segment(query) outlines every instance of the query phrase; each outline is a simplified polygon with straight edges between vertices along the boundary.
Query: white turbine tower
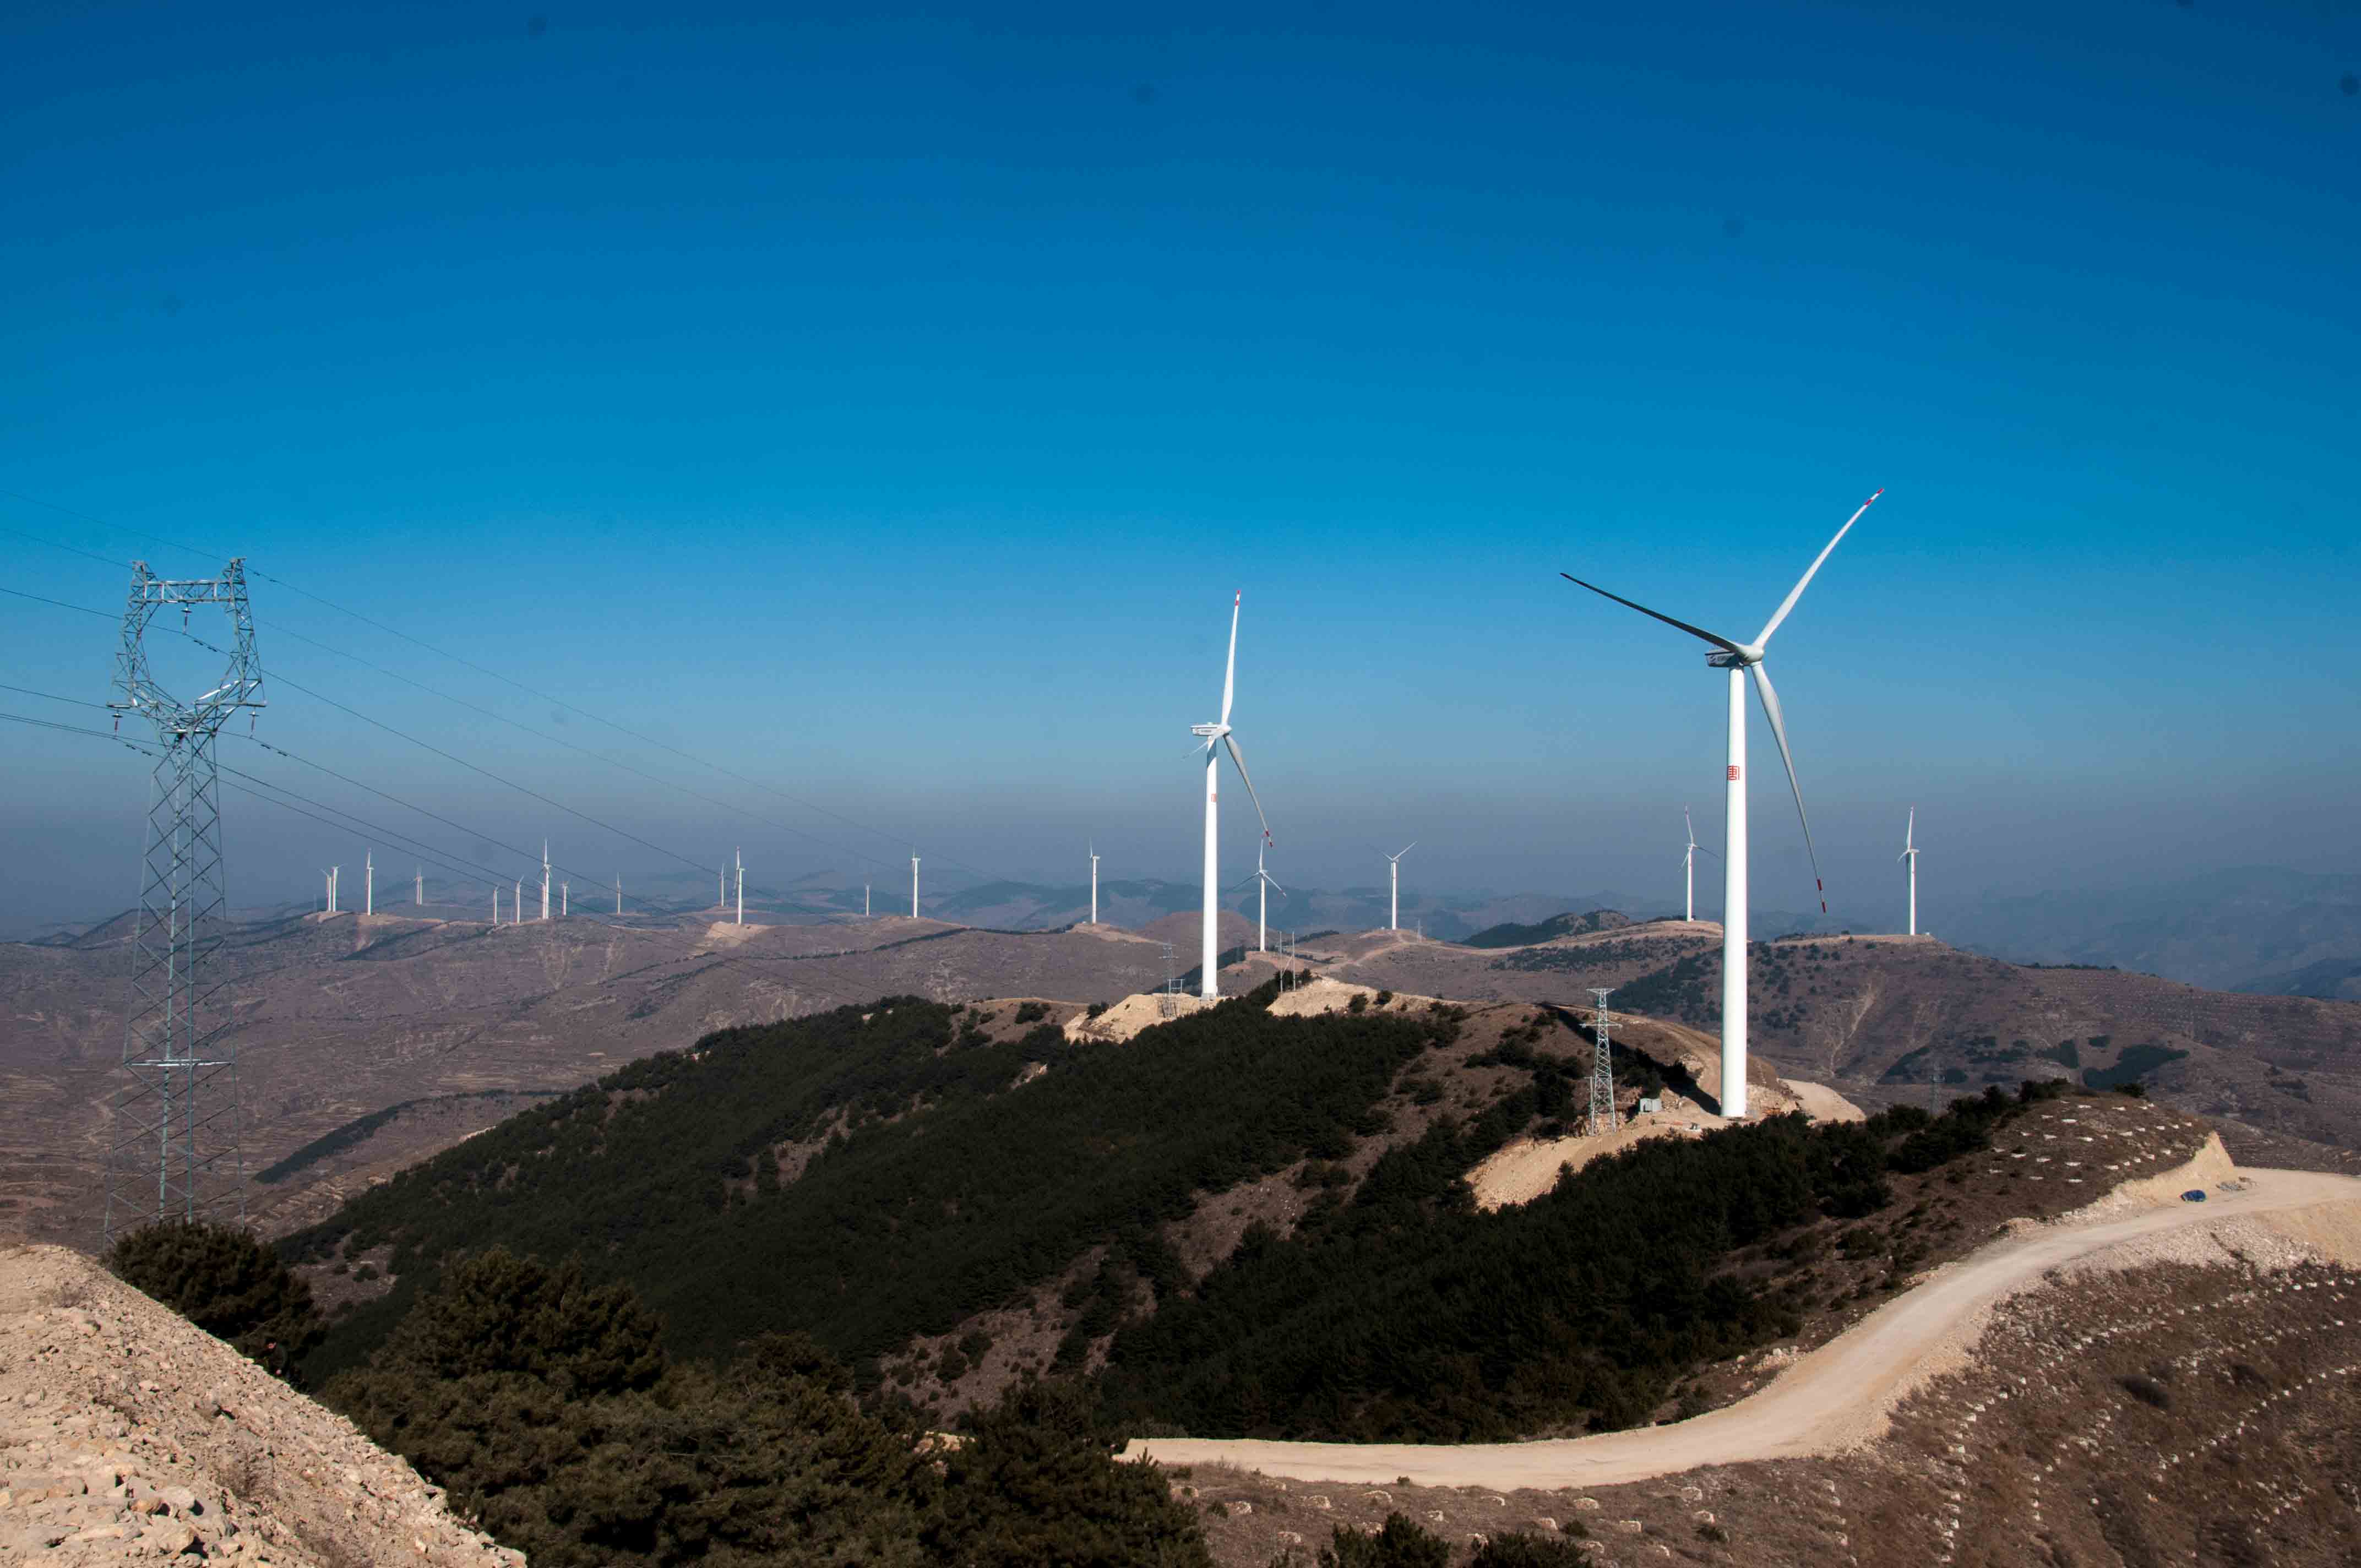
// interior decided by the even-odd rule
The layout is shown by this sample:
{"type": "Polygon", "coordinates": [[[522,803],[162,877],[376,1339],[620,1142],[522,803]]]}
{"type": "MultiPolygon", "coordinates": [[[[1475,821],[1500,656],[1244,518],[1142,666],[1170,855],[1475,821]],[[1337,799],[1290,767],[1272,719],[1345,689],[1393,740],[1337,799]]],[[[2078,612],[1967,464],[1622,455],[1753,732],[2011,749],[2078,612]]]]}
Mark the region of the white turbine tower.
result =
{"type": "Polygon", "coordinates": [[[365,851],[365,915],[373,916],[373,851],[365,851]]]}
{"type": "Polygon", "coordinates": [[[498,914],[498,893],[497,884],[493,884],[491,891],[491,925],[496,927],[499,924],[498,914]]]}
{"type": "Polygon", "coordinates": [[[560,917],[570,917],[570,882],[563,881],[560,883],[560,917]]]}
{"type": "Polygon", "coordinates": [[[1098,871],[1100,858],[1095,851],[1093,842],[1089,849],[1089,857],[1091,863],[1091,878],[1090,921],[1094,927],[1098,922],[1098,871]]]}
{"type": "Polygon", "coordinates": [[[1399,861],[1416,845],[1414,840],[1401,851],[1387,856],[1389,863],[1389,930],[1399,930],[1399,861]]]}
{"type": "Polygon", "coordinates": [[[413,906],[423,906],[423,866],[414,870],[413,898],[413,906]]]}
{"type": "Polygon", "coordinates": [[[742,927],[743,923],[743,872],[742,851],[733,850],[736,874],[736,924],[742,927]]]}
{"type": "Polygon", "coordinates": [[[1693,823],[1688,809],[1685,806],[1684,817],[1687,830],[1688,844],[1685,856],[1686,897],[1685,902],[1685,922],[1694,923],[1694,861],[1696,853],[1701,850],[1709,855],[1717,853],[1696,840],[1693,823]]]}
{"type": "Polygon", "coordinates": [[[1202,740],[1204,757],[1204,831],[1201,996],[1208,1001],[1219,998],[1217,972],[1219,898],[1218,765],[1221,750],[1226,748],[1246,784],[1268,839],[1268,825],[1229,723],[1234,700],[1236,633],[1243,592],[1235,598],[1220,719],[1216,723],[1193,725],[1191,732],[1202,740]]]}
{"type": "Polygon", "coordinates": [[[542,868],[541,889],[541,920],[547,921],[550,917],[551,863],[549,858],[547,841],[545,839],[542,868]]]}
{"type": "Polygon", "coordinates": [[[1905,848],[1898,859],[1906,863],[1908,875],[1908,934],[1915,937],[1917,933],[1916,919],[1916,862],[1918,852],[1915,848],[1915,807],[1911,807],[1905,828],[1905,848]]]}
{"type": "Polygon", "coordinates": [[[614,888],[616,902],[615,914],[620,917],[623,913],[623,899],[619,872],[615,879],[614,888]]]}
{"type": "Polygon", "coordinates": [[[514,883],[512,905],[512,925],[523,923],[522,890],[522,879],[518,878],[514,883]]]}
{"type": "Polygon", "coordinates": [[[1746,1117],[1748,856],[1745,765],[1746,724],[1745,685],[1750,671],[1786,768],[1825,914],[1825,893],[1784,729],[1781,706],[1763,663],[1768,642],[1834,548],[1883,492],[1882,488],[1858,508],[1817,557],[1752,643],[1741,643],[1675,619],[1562,572],[1569,581],[1710,643],[1708,665],[1728,670],[1724,933],[1721,1022],[1721,1111],[1731,1120],[1746,1117]]]}
{"type": "Polygon", "coordinates": [[[336,886],[337,873],[340,868],[334,867],[324,869],[325,894],[324,912],[330,916],[337,913],[336,904],[337,891],[336,886]]]}
{"type": "Polygon", "coordinates": [[[919,871],[920,858],[914,850],[910,860],[912,883],[911,889],[911,916],[914,920],[919,917],[919,871]]]}

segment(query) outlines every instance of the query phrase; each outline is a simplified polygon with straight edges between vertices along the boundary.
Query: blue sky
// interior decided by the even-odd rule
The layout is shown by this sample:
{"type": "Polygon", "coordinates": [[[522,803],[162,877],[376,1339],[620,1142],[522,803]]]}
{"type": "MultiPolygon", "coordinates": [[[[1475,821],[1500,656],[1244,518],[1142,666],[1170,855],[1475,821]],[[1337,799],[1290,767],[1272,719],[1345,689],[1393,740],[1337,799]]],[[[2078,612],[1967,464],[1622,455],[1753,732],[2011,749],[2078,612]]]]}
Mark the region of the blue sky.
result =
{"type": "MultiPolygon", "coordinates": [[[[1686,639],[1563,584],[1562,568],[1708,626],[1749,636],[1861,497],[1887,486],[1773,647],[1835,902],[1866,914],[1899,902],[1890,861],[1911,802],[1943,897],[2260,862],[2361,871],[2340,805],[2353,795],[2354,458],[2360,447],[2361,13],[2197,2],[2054,7],[1696,6],[1651,16],[1355,7],[770,15],[770,8],[185,8],[22,5],[0,22],[0,529],[193,574],[216,552],[875,828],[864,834],[597,727],[266,582],[261,618],[763,815],[755,824],[436,701],[265,627],[269,667],[698,861],[740,841],[776,880],[896,849],[1017,876],[1078,874],[1086,835],[1126,873],[1190,874],[1197,824],[1187,724],[1213,717],[1229,594],[1247,592],[1237,723],[1290,872],[1313,883],[1378,881],[1367,840],[1420,839],[1434,887],[1673,888],[1683,800],[1717,841],[1721,689],[1686,639]]],[[[143,774],[123,751],[6,726],[0,914],[89,912],[129,898],[143,774]]],[[[265,737],[500,838],[560,837],[577,864],[655,872],[664,861],[285,690],[265,737]]],[[[10,684],[102,701],[114,634],[103,620],[0,597],[0,658],[10,684]]],[[[238,895],[299,894],[354,839],[232,802],[238,895]]],[[[124,569],[16,539],[9,586],[87,606],[120,603],[124,569]]],[[[1809,889],[1791,807],[1757,772],[1757,897],[1797,908],[1809,889]]],[[[399,824],[387,806],[253,755],[302,788],[399,824]]],[[[71,719],[74,710],[5,693],[0,710],[71,719]]]]}

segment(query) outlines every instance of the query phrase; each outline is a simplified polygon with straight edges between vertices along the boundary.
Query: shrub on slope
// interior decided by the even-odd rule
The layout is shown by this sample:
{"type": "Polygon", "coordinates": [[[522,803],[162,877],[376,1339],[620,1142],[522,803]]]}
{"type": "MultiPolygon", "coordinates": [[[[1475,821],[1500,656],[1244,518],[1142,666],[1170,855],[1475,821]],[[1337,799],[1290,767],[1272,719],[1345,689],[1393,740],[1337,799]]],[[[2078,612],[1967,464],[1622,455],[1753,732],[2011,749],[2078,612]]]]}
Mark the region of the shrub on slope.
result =
{"type": "Polygon", "coordinates": [[[106,1258],[108,1268],[119,1277],[249,1356],[264,1360],[266,1345],[277,1342],[280,1368],[317,1343],[323,1331],[309,1288],[277,1255],[244,1228],[203,1222],[170,1221],[126,1232],[116,1239],[106,1258]]]}

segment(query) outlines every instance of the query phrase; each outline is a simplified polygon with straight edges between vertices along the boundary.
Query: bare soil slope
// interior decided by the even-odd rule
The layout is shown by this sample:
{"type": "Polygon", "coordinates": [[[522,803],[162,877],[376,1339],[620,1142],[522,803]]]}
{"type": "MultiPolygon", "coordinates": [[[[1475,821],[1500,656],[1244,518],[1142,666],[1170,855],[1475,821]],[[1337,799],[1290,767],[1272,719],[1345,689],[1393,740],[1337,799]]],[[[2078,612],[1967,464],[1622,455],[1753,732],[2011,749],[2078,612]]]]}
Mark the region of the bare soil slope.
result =
{"type": "Polygon", "coordinates": [[[77,1255],[55,1247],[0,1247],[0,1561],[78,1565],[216,1560],[327,1568],[363,1563],[433,1564],[439,1568],[512,1568],[524,1561],[450,1516],[437,1491],[350,1426],[192,1324],[77,1255]]]}
{"type": "Polygon", "coordinates": [[[1510,1530],[1578,1543],[1594,1562],[1901,1568],[1959,1563],[2046,1568],[2070,1563],[2350,1564],[2361,1552],[2361,1459],[2350,1439],[2361,1418],[2361,1272],[2271,1252],[2235,1258],[2218,1250],[2190,1261],[2113,1259],[2126,1266],[2059,1276],[2000,1304],[1963,1364],[1903,1398],[1881,1440],[1832,1456],[1707,1464],[1645,1481],[1520,1488],[1293,1481],[1223,1465],[1198,1464],[1175,1476],[1175,1492],[1196,1504],[1224,1568],[1265,1568],[1279,1552],[1325,1543],[1337,1527],[1367,1530],[1398,1509],[1461,1551],[1510,1530]]]}

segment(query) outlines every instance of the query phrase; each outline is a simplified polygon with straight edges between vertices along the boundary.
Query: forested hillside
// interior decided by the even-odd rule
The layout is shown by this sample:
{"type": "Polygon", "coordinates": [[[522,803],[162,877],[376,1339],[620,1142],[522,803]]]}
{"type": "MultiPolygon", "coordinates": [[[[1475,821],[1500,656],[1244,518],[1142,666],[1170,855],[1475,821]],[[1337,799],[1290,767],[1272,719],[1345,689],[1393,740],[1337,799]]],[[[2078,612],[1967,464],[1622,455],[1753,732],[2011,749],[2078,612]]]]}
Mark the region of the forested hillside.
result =
{"type": "Polygon", "coordinates": [[[1457,1027],[1451,1013],[1274,1019],[1250,998],[1165,1025],[1126,1047],[1071,1045],[1054,1025],[996,1041],[964,1010],[906,997],[707,1038],[695,1051],[657,1056],[517,1116],[355,1200],[329,1222],[289,1240],[291,1255],[316,1258],[390,1245],[395,1292],[343,1321],[314,1369],[347,1366],[381,1339],[444,1259],[496,1245],[550,1260],[578,1256],[593,1279],[628,1280],[665,1319],[675,1353],[721,1355],[766,1329],[801,1328],[865,1370],[880,1354],[1021,1295],[1094,1245],[1111,1242],[1153,1274],[1173,1275],[1156,1227],[1190,1213],[1195,1193],[1222,1190],[1305,1158],[1348,1154],[1364,1116],[1408,1063],[1457,1027]]]}
{"type": "Polygon", "coordinates": [[[1697,1139],[1653,1140],[1563,1178],[1554,1192],[1524,1206],[1477,1213],[1458,1177],[1473,1153],[1447,1123],[1384,1157],[1354,1198],[1306,1221],[1289,1240],[1257,1235],[1186,1299],[1129,1328],[1115,1343],[1104,1386],[1112,1417],[1129,1431],[1345,1440],[1492,1441],[1643,1420],[1697,1367],[1799,1331],[1805,1312],[1891,1287],[1890,1263],[1912,1266],[1938,1235],[1962,1231],[1937,1213],[1959,1202],[1951,1182],[1893,1228],[1853,1227],[1838,1245],[1848,1257],[1881,1266],[1867,1277],[1816,1269],[1839,1228],[1897,1202],[1888,1173],[1917,1177],[1982,1147],[2027,1102],[1993,1094],[1960,1101],[1939,1119],[1903,1107],[1863,1124],[1813,1124],[1786,1116],[1697,1139]]]}

